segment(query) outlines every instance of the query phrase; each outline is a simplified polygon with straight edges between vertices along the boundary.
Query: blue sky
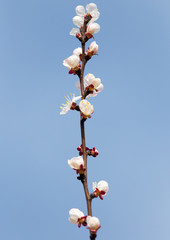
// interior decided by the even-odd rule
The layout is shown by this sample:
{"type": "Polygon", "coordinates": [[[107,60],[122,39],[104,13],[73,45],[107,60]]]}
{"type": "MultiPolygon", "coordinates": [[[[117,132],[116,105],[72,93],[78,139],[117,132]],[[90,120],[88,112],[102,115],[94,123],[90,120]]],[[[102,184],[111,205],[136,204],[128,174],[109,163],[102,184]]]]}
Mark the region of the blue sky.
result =
{"type": "MultiPolygon", "coordinates": [[[[91,3],[83,0],[67,1],[41,0],[0,0],[0,110],[1,114],[0,125],[0,239],[7,240],[32,240],[81,239],[88,239],[89,232],[84,228],[79,229],[68,221],[68,211],[75,206],[86,213],[86,207],[82,186],[76,179],[75,172],[71,170],[67,164],[67,160],[79,154],[76,149],[80,144],[79,113],[70,111],[66,116],[59,116],[59,105],[64,102],[64,95],[74,92],[80,94],[75,87],[76,77],[69,75],[67,69],[62,65],[62,61],[71,54],[74,49],[80,46],[79,41],[68,34],[73,26],[72,19],[77,5],[91,3]]],[[[101,31],[94,37],[99,46],[99,55],[94,57],[87,65],[85,74],[92,73],[97,77],[101,77],[105,89],[95,98],[91,100],[94,107],[94,113],[91,119],[86,122],[86,140],[89,147],[95,146],[99,151],[99,157],[88,159],[88,181],[90,190],[93,181],[105,180],[109,182],[110,190],[104,200],[94,199],[93,204],[93,215],[99,217],[102,227],[98,233],[98,239],[133,240],[169,240],[170,236],[170,134],[170,27],[170,2],[166,0],[129,0],[101,1],[94,1],[98,6],[101,16],[98,22],[101,26],[101,31]]]]}

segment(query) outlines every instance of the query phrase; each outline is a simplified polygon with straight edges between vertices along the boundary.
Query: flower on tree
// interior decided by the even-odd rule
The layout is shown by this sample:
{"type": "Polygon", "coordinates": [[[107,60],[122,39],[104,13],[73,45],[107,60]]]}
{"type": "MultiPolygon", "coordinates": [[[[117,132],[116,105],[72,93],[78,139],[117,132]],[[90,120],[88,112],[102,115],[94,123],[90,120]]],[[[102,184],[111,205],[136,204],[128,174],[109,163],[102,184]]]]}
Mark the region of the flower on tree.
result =
{"type": "Polygon", "coordinates": [[[96,23],[90,23],[87,27],[87,29],[85,34],[88,39],[92,38],[94,33],[98,33],[100,30],[100,25],[96,23]]]}
{"type": "Polygon", "coordinates": [[[73,55],[69,57],[63,61],[63,65],[67,67],[69,71],[69,74],[73,74],[75,75],[80,68],[81,67],[80,63],[80,59],[79,56],[75,55],[73,55]]]}
{"type": "Polygon", "coordinates": [[[79,107],[83,117],[85,118],[89,117],[90,118],[92,117],[90,115],[94,112],[93,105],[89,104],[91,103],[89,102],[88,101],[84,99],[85,100],[81,100],[80,104],[79,102],[79,107]]]}
{"type": "Polygon", "coordinates": [[[60,106],[61,111],[60,113],[61,115],[66,114],[69,110],[73,110],[75,109],[77,105],[76,106],[76,101],[80,99],[81,97],[82,96],[77,96],[76,98],[75,94],[70,94],[70,98],[69,95],[65,96],[66,102],[65,104],[62,104],[61,108],[60,106]]]}
{"type": "Polygon", "coordinates": [[[98,197],[98,195],[100,199],[103,200],[103,195],[104,197],[107,193],[109,189],[108,184],[106,181],[102,180],[101,181],[97,183],[95,181],[93,184],[93,189],[94,191],[92,195],[95,197],[98,197]]]}
{"type": "Polygon", "coordinates": [[[82,173],[83,175],[85,170],[84,165],[84,161],[82,157],[83,156],[80,156],[76,157],[71,158],[73,159],[68,160],[68,164],[72,169],[76,170],[76,173],[81,175],[82,173]]]}
{"type": "Polygon", "coordinates": [[[90,228],[91,233],[96,233],[99,228],[101,227],[99,219],[96,217],[87,216],[86,220],[88,227],[89,230],[90,228]]]}
{"type": "Polygon", "coordinates": [[[86,55],[90,56],[88,57],[90,58],[94,55],[96,55],[98,51],[98,46],[94,40],[90,45],[87,51],[86,50],[86,55]]]}
{"type": "Polygon", "coordinates": [[[77,14],[73,19],[73,23],[79,28],[73,28],[70,33],[70,35],[76,36],[76,35],[80,36],[80,29],[81,27],[84,23],[84,19],[87,19],[87,22],[90,24],[97,20],[99,18],[100,14],[97,8],[97,5],[93,3],[91,3],[86,6],[86,10],[85,10],[84,6],[80,5],[76,7],[76,14],[77,14]],[[87,10],[87,12],[85,11],[87,10]]]}
{"type": "Polygon", "coordinates": [[[101,83],[101,79],[99,78],[95,78],[95,76],[94,75],[89,73],[89,74],[86,75],[84,79],[84,83],[86,91],[89,91],[91,94],[89,96],[93,97],[97,95],[97,94],[103,90],[103,84],[101,83]]]}
{"type": "MultiPolygon", "coordinates": [[[[91,149],[90,150],[87,146],[86,149],[86,153],[90,156],[91,156],[95,157],[99,154],[97,149],[94,147],[91,149]]],[[[83,155],[83,151],[82,146],[81,144],[78,148],[77,146],[77,150],[79,151],[79,155],[82,156],[83,155]]]]}
{"type": "MultiPolygon", "coordinates": [[[[77,147],[78,152],[79,150],[79,155],[82,156],[83,154],[82,145],[78,146],[80,147],[77,147]]],[[[86,151],[89,151],[89,149],[90,148],[86,147],[86,151]]]]}
{"type": "MultiPolygon", "coordinates": [[[[98,93],[102,91],[104,87],[102,83],[101,84],[101,79],[99,78],[95,78],[95,76],[94,75],[89,73],[90,74],[87,74],[84,78],[84,86],[85,90],[89,93],[88,96],[93,97],[95,97],[98,93]]],[[[78,82],[76,82],[76,86],[80,91],[80,83],[78,82]]]]}
{"type": "Polygon", "coordinates": [[[88,216],[84,216],[84,213],[80,211],[80,210],[76,208],[72,208],[69,212],[69,221],[73,224],[78,224],[78,227],[81,227],[81,225],[85,226],[87,225],[86,221],[86,217],[88,216]]]}
{"type": "MultiPolygon", "coordinates": [[[[92,56],[97,54],[98,50],[98,46],[94,40],[90,45],[88,49],[85,53],[86,61],[88,61],[92,56]]],[[[81,62],[82,60],[82,48],[79,47],[77,48],[73,51],[73,55],[77,56],[81,62]]]]}
{"type": "Polygon", "coordinates": [[[86,6],[86,11],[84,7],[85,6],[80,5],[76,7],[76,12],[77,16],[81,17],[81,18],[84,22],[84,17],[86,17],[86,15],[90,15],[91,17],[91,18],[90,22],[94,22],[95,21],[99,18],[100,14],[98,10],[97,5],[93,3],[88,4],[86,6]]]}
{"type": "MultiPolygon", "coordinates": [[[[100,32],[100,25],[94,21],[96,21],[99,18],[100,14],[95,3],[91,3],[86,6],[86,10],[82,5],[76,6],[76,15],[73,19],[73,23],[78,27],[71,30],[70,35],[73,35],[77,37],[81,43],[82,47],[77,48],[73,51],[73,55],[69,57],[63,61],[63,65],[67,67],[69,71],[69,74],[73,74],[78,76],[80,81],[77,86],[80,90],[80,83],[83,96],[75,97],[74,93],[70,98],[67,94],[66,99],[66,104],[62,104],[60,114],[66,114],[70,110],[75,110],[80,111],[81,129],[81,133],[82,145],[77,148],[79,152],[79,157],[74,157],[68,160],[68,164],[71,168],[75,170],[78,175],[77,179],[81,181],[83,185],[86,198],[87,206],[89,215],[91,215],[91,199],[99,197],[102,199],[107,193],[109,188],[107,182],[103,180],[98,183],[93,183],[93,188],[94,192],[89,196],[89,192],[87,184],[86,166],[87,162],[87,155],[95,157],[98,155],[98,150],[94,147],[90,150],[87,146],[86,148],[85,139],[84,122],[87,117],[91,118],[91,115],[94,111],[93,106],[86,99],[87,95],[93,97],[103,90],[103,85],[100,78],[95,78],[94,74],[88,74],[84,77],[84,72],[85,66],[88,60],[90,60],[92,56],[97,54],[98,50],[98,46],[95,41],[92,42],[86,52],[85,49],[85,44],[88,40],[92,38],[94,34],[100,32]],[[80,99],[81,98],[79,105],[76,104],[76,101],[80,99]],[[82,61],[82,66],[81,68],[80,61],[82,61]]],[[[87,224],[90,231],[90,239],[95,239],[97,230],[101,227],[99,219],[96,217],[89,216],[85,216],[83,212],[76,208],[72,208],[69,212],[69,221],[74,224],[77,224],[79,228],[82,225],[86,226],[87,224]]]]}
{"type": "Polygon", "coordinates": [[[99,154],[97,149],[94,147],[92,148],[94,149],[90,149],[88,155],[95,157],[99,154]]]}
{"type": "Polygon", "coordinates": [[[73,55],[75,55],[79,57],[81,61],[82,52],[82,48],[79,47],[77,48],[73,51],[73,55]]]}

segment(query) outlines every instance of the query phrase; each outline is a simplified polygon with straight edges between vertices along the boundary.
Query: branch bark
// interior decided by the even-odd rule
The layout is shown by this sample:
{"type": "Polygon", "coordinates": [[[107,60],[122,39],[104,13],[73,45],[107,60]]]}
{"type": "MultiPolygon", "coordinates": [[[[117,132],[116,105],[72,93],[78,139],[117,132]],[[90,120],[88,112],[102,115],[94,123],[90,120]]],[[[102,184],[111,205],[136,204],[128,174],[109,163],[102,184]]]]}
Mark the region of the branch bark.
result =
{"type": "MultiPolygon", "coordinates": [[[[86,150],[85,131],[85,122],[84,117],[83,119],[80,112],[80,120],[81,136],[82,148],[83,154],[84,166],[86,170],[84,173],[84,178],[82,182],[84,190],[86,201],[88,216],[92,216],[92,208],[91,203],[92,199],[89,193],[87,181],[87,155],[86,150]]],[[[79,76],[80,82],[80,86],[82,98],[82,100],[86,98],[87,95],[86,94],[84,87],[84,82],[83,80],[84,76],[84,72],[86,63],[85,48],[86,37],[85,35],[87,23],[87,21],[84,21],[84,24],[82,28],[81,29],[81,34],[82,42],[81,40],[82,50],[82,63],[81,72],[79,76]]],[[[90,232],[90,238],[91,240],[95,240],[97,235],[90,232]]]]}

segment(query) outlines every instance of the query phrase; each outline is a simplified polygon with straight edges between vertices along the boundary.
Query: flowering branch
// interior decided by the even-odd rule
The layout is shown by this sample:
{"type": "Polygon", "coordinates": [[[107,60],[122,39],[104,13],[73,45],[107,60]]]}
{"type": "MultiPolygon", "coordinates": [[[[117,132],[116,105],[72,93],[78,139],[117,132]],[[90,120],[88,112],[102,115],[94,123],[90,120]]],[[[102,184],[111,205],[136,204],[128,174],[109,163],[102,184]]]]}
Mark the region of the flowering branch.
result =
{"type": "Polygon", "coordinates": [[[91,205],[92,199],[99,197],[102,201],[108,190],[108,183],[102,180],[98,183],[93,183],[93,193],[89,194],[87,179],[87,157],[90,156],[96,157],[98,154],[98,150],[94,147],[90,149],[86,147],[85,132],[85,122],[87,118],[91,118],[91,115],[94,111],[93,106],[86,99],[86,97],[94,97],[103,90],[103,85],[101,82],[100,78],[95,78],[94,74],[87,74],[84,78],[84,73],[86,64],[92,57],[92,56],[97,54],[98,50],[98,46],[94,40],[91,44],[86,52],[85,47],[86,43],[89,39],[93,38],[93,34],[99,32],[100,28],[99,24],[94,22],[99,18],[100,14],[95,3],[91,3],[86,6],[87,13],[82,5],[76,7],[76,11],[77,15],[73,19],[73,23],[79,28],[73,28],[69,34],[75,36],[81,42],[81,46],[73,51],[73,55],[69,57],[63,61],[63,65],[67,67],[69,71],[69,74],[73,74],[79,76],[79,81],[75,86],[81,91],[81,96],[74,97],[76,96],[73,94],[71,94],[71,99],[67,94],[66,99],[66,104],[62,105],[60,114],[66,114],[70,110],[75,110],[80,111],[80,118],[81,140],[81,146],[76,149],[79,151],[79,157],[74,157],[68,161],[68,165],[73,169],[80,175],[76,178],[81,181],[83,185],[86,200],[87,210],[88,215],[87,216],[77,208],[72,208],[69,212],[69,221],[74,224],[77,224],[79,228],[81,225],[88,226],[87,228],[90,232],[90,239],[95,240],[97,235],[97,230],[101,227],[99,219],[93,216],[92,215],[92,207],[91,205]],[[75,103],[81,98],[79,105],[75,103]]]}
{"type": "MultiPolygon", "coordinates": [[[[80,80],[80,84],[81,90],[82,100],[86,98],[86,97],[84,89],[84,81],[83,83],[85,64],[86,66],[85,49],[85,45],[86,37],[85,35],[87,23],[88,22],[85,17],[84,22],[84,24],[81,30],[81,34],[82,42],[81,41],[82,49],[82,64],[81,73],[79,78],[80,80]]],[[[85,133],[85,123],[84,118],[81,117],[81,112],[80,114],[80,122],[81,134],[82,148],[84,164],[84,166],[87,170],[87,156],[86,150],[85,133]]],[[[89,194],[88,186],[87,181],[87,171],[84,174],[84,179],[82,183],[83,183],[84,190],[85,194],[87,207],[88,215],[91,216],[92,216],[91,199],[90,195],[89,194]]]]}

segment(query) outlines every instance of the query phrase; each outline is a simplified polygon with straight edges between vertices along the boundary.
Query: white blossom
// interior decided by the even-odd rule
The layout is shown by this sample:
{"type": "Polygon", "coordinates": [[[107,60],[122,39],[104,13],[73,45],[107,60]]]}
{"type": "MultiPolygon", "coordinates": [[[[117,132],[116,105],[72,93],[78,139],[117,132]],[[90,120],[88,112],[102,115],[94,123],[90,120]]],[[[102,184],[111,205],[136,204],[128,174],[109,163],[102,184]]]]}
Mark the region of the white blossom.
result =
{"type": "Polygon", "coordinates": [[[98,50],[98,43],[97,45],[95,41],[93,41],[90,45],[87,51],[86,51],[89,56],[91,57],[96,54],[97,54],[98,50]]]}
{"type": "Polygon", "coordinates": [[[70,98],[69,95],[65,96],[66,102],[65,104],[61,104],[63,105],[59,108],[61,109],[60,115],[66,114],[72,107],[74,110],[75,105],[76,106],[75,102],[81,98],[81,96],[77,96],[76,98],[75,94],[70,94],[70,98]]]}
{"type": "Polygon", "coordinates": [[[94,86],[94,89],[96,89],[100,86],[101,82],[101,79],[99,78],[95,78],[95,76],[94,75],[89,73],[89,74],[86,75],[84,79],[84,81],[87,86],[92,85],[94,86]]]}
{"type": "Polygon", "coordinates": [[[93,35],[94,33],[98,33],[100,30],[100,25],[96,23],[90,23],[87,27],[86,36],[88,34],[93,35]]]}
{"type": "Polygon", "coordinates": [[[83,24],[84,23],[84,19],[83,18],[79,16],[75,16],[73,19],[73,21],[74,25],[75,25],[80,28],[83,24]]]}
{"type": "MultiPolygon", "coordinates": [[[[93,97],[95,97],[98,93],[102,91],[104,87],[102,83],[101,84],[101,79],[99,78],[94,78],[96,77],[92,74],[88,73],[84,78],[84,88],[87,90],[91,92],[88,96],[93,97]]],[[[76,82],[76,86],[80,91],[80,82],[76,82]]]]}
{"type": "Polygon", "coordinates": [[[103,199],[103,195],[104,197],[107,193],[109,189],[108,183],[106,181],[102,180],[101,181],[97,182],[99,183],[93,182],[93,188],[95,197],[98,197],[99,195],[100,199],[103,199]]]}
{"type": "Polygon", "coordinates": [[[77,170],[81,170],[84,166],[84,161],[82,157],[83,156],[80,156],[76,157],[71,158],[73,159],[68,160],[68,164],[72,169],[77,170]]]}
{"type": "Polygon", "coordinates": [[[77,16],[81,17],[81,18],[84,22],[84,16],[88,14],[90,14],[92,18],[90,21],[93,22],[97,20],[99,18],[100,14],[97,8],[97,5],[93,3],[89,3],[91,4],[86,5],[86,12],[84,6],[80,5],[76,7],[76,12],[77,16]]]}
{"type": "Polygon", "coordinates": [[[80,56],[82,53],[82,48],[79,47],[77,48],[73,51],[73,55],[75,55],[79,57],[80,57],[80,56]]]}
{"type": "Polygon", "coordinates": [[[75,75],[75,73],[80,67],[80,60],[78,56],[77,55],[73,55],[69,57],[63,61],[63,65],[67,67],[69,71],[69,73],[74,73],[75,75]]]}
{"type": "Polygon", "coordinates": [[[95,76],[94,75],[89,73],[89,74],[86,75],[84,79],[84,83],[87,89],[92,91],[92,94],[89,94],[89,96],[93,97],[97,95],[97,94],[103,90],[103,84],[101,83],[101,79],[99,78],[95,78],[95,76]],[[91,86],[91,90],[90,88],[91,86]]]}
{"type": "Polygon", "coordinates": [[[76,13],[77,15],[82,17],[83,16],[85,15],[85,10],[84,6],[80,5],[76,7],[76,13]]]}
{"type": "Polygon", "coordinates": [[[75,36],[77,35],[75,34],[80,34],[80,29],[78,28],[72,28],[71,32],[70,30],[70,35],[75,36]]]}
{"type": "Polygon", "coordinates": [[[73,16],[73,21],[74,25],[75,25],[79,28],[74,28],[70,31],[70,35],[76,36],[76,34],[80,34],[80,27],[83,25],[84,21],[84,17],[88,15],[90,16],[91,20],[90,19],[89,24],[94,22],[95,21],[99,18],[100,14],[97,8],[97,5],[93,3],[89,3],[91,4],[86,5],[86,11],[84,7],[85,6],[80,5],[76,7],[76,14],[77,14],[74,18],[73,16]]]}
{"type": "Polygon", "coordinates": [[[83,113],[84,117],[90,117],[90,116],[93,112],[94,111],[93,106],[94,105],[89,104],[91,103],[86,100],[82,100],[79,104],[80,111],[83,113]]]}
{"type": "Polygon", "coordinates": [[[78,227],[82,226],[81,225],[82,223],[85,227],[87,225],[86,222],[86,216],[84,216],[84,213],[78,209],[76,208],[72,208],[69,212],[69,221],[73,224],[78,224],[78,227]]]}
{"type": "Polygon", "coordinates": [[[96,217],[87,216],[86,220],[87,222],[87,224],[89,228],[91,231],[92,232],[96,232],[100,227],[100,222],[98,218],[96,217]]]}

